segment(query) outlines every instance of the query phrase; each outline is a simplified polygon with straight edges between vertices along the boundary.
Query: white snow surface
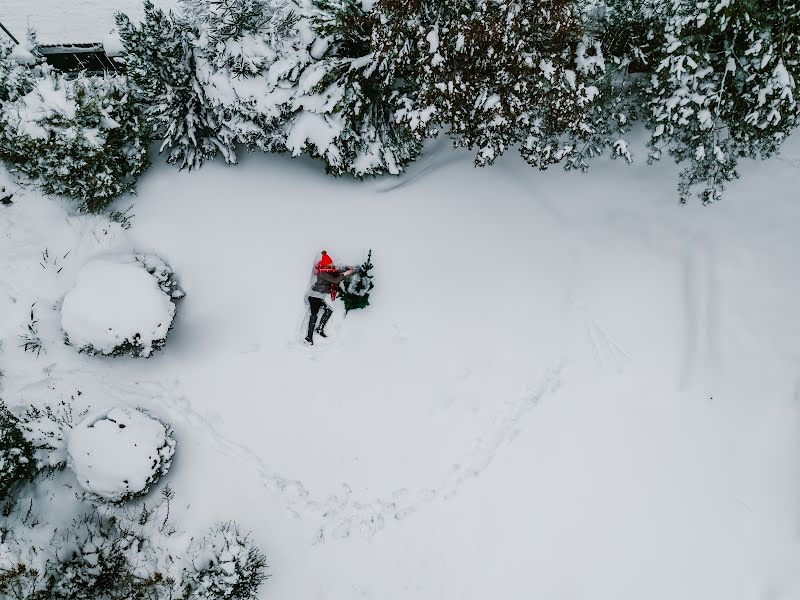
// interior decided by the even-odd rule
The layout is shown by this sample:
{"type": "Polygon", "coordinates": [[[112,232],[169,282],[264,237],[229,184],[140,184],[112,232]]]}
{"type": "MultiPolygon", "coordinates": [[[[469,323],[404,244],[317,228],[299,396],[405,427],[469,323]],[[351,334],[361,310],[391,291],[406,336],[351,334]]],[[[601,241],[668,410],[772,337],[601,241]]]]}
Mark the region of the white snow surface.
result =
{"type": "Polygon", "coordinates": [[[74,472],[81,486],[86,490],[108,501],[118,501],[143,491],[162,470],[167,471],[175,450],[175,442],[167,436],[167,431],[162,423],[138,410],[131,408],[120,407],[89,415],[70,431],[68,441],[68,465],[74,472]]]}
{"type": "Polygon", "coordinates": [[[147,356],[152,355],[154,342],[165,339],[175,313],[175,306],[168,294],[161,290],[157,279],[146,271],[141,262],[124,262],[104,258],[91,261],[82,268],[78,274],[75,287],[65,295],[61,312],[61,324],[71,344],[79,348],[88,347],[107,355],[127,340],[132,342],[135,338],[143,346],[142,355],[147,356]]]}
{"type": "Polygon", "coordinates": [[[510,154],[488,169],[474,169],[470,153],[453,151],[446,140],[434,142],[404,176],[359,182],[325,176],[318,162],[284,155],[245,154],[236,168],[215,161],[190,174],[158,162],[140,181],[137,196],[118,200],[115,210],[133,204],[133,228],[126,231],[104,217],[77,214],[69,203],[23,188],[0,216],[0,282],[0,325],[3,398],[13,405],[70,398],[96,409],[138,405],[174,427],[181,454],[166,478],[176,493],[173,516],[185,530],[203,532],[210,523],[235,519],[268,554],[271,575],[261,597],[275,599],[573,598],[580,600],[739,600],[800,598],[800,546],[798,542],[800,393],[800,280],[796,279],[800,233],[800,140],[795,136],[774,161],[746,164],[723,202],[710,207],[677,204],[675,168],[600,160],[586,176],[552,170],[541,174],[510,154]],[[73,286],[82,265],[95,259],[135,252],[157,253],[171,265],[187,293],[165,348],[148,359],[89,357],[63,345],[56,302],[73,286]],[[306,348],[301,342],[307,313],[304,297],[312,263],[325,248],[339,264],[360,263],[372,247],[375,283],[369,308],[344,315],[340,302],[328,327],[331,339],[306,348]],[[38,358],[17,347],[33,302],[45,350],[38,358]]]}

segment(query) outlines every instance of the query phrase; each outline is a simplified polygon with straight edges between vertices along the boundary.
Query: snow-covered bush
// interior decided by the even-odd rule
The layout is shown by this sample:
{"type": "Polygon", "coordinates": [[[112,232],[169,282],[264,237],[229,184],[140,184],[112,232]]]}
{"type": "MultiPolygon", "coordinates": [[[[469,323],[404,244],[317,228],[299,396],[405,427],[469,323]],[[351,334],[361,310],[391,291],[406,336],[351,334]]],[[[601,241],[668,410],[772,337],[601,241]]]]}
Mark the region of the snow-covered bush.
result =
{"type": "Polygon", "coordinates": [[[75,287],[66,294],[61,311],[61,323],[69,343],[79,348],[83,352],[116,356],[127,354],[147,357],[163,346],[175,314],[175,306],[171,297],[171,284],[166,284],[148,271],[142,263],[136,261],[129,263],[98,259],[87,263],[78,274],[75,287]]]}
{"type": "Polygon", "coordinates": [[[185,587],[185,599],[190,600],[245,600],[257,597],[258,589],[265,579],[266,557],[251,541],[247,536],[243,536],[234,523],[225,523],[213,528],[209,535],[190,549],[193,565],[184,572],[183,583],[185,587]]]}
{"type": "Polygon", "coordinates": [[[124,49],[123,55],[133,96],[146,108],[146,117],[155,136],[163,140],[161,151],[168,149],[168,162],[178,164],[180,168],[193,168],[221,153],[227,162],[235,162],[234,136],[227,125],[218,119],[197,79],[195,48],[197,37],[195,29],[184,19],[156,8],[150,0],[145,0],[144,17],[138,26],[122,13],[117,14],[116,23],[124,49]]]}
{"type": "Polygon", "coordinates": [[[651,112],[648,125],[652,132],[651,159],[659,159],[665,150],[679,162],[687,164],[679,184],[680,199],[685,201],[694,186],[701,186],[701,198],[706,203],[719,199],[726,183],[738,177],[736,169],[739,157],[766,158],[774,154],[799,121],[797,82],[800,77],[800,3],[796,0],[780,3],[733,0],[675,0],[665,8],[661,26],[664,32],[663,42],[654,48],[650,63],[655,68],[647,92],[651,112]]]}
{"type": "Polygon", "coordinates": [[[109,410],[89,415],[71,430],[68,441],[68,463],[75,473],[81,486],[88,492],[102,500],[119,502],[143,495],[168,471],[175,451],[176,442],[169,427],[140,410],[128,408],[114,408],[109,410]]]}
{"type": "Polygon", "coordinates": [[[40,184],[45,192],[78,199],[83,210],[98,211],[112,199],[130,189],[147,166],[147,132],[137,106],[130,100],[125,77],[119,76],[98,77],[82,75],[71,79],[44,68],[34,73],[29,66],[14,65],[14,54],[0,54],[0,94],[9,97],[0,108],[0,158],[7,162],[12,170],[40,184]]]}
{"type": "MultiPolygon", "coordinates": [[[[75,415],[71,405],[63,401],[56,406],[46,405],[41,407],[33,405],[29,406],[20,418],[20,427],[25,438],[33,446],[36,465],[38,470],[51,473],[66,466],[67,460],[67,437],[75,422],[75,415]]],[[[84,413],[79,413],[78,418],[82,417],[84,413]]]]}
{"type": "Polygon", "coordinates": [[[31,31],[24,44],[15,45],[5,36],[0,36],[0,103],[13,101],[26,94],[33,88],[35,79],[40,76],[42,71],[39,67],[43,61],[41,57],[36,51],[36,36],[31,31]]]}
{"type": "Polygon", "coordinates": [[[0,399],[0,500],[6,497],[16,484],[30,480],[36,475],[37,471],[33,447],[23,434],[19,419],[8,410],[4,402],[0,399]]]}
{"type": "Polygon", "coordinates": [[[149,507],[142,503],[135,506],[101,505],[89,507],[69,522],[50,523],[30,515],[37,512],[33,504],[14,508],[8,513],[0,541],[0,598],[22,600],[232,600],[255,598],[258,586],[265,578],[265,557],[246,537],[239,534],[234,523],[214,528],[208,538],[187,545],[187,536],[177,532],[169,518],[171,491],[149,507]]]}
{"type": "Polygon", "coordinates": [[[157,548],[147,536],[138,535],[113,515],[108,515],[96,509],[78,517],[63,527],[57,526],[49,541],[49,548],[37,548],[38,561],[28,561],[30,553],[20,551],[23,544],[30,546],[29,540],[18,539],[4,548],[0,570],[0,597],[21,600],[158,600],[177,597],[175,582],[169,575],[159,570],[165,550],[157,548]]]}

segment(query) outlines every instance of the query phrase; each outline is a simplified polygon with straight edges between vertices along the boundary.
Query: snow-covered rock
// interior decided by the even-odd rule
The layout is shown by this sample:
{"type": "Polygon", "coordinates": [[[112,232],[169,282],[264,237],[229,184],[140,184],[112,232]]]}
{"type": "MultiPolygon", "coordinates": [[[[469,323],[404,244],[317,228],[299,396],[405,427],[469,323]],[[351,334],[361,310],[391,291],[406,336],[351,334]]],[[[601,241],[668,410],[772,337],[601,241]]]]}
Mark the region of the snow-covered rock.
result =
{"type": "Polygon", "coordinates": [[[61,323],[70,343],[83,351],[112,355],[130,353],[136,356],[148,356],[163,345],[175,313],[175,306],[170,297],[161,287],[161,282],[149,272],[141,262],[123,263],[97,259],[84,266],[78,274],[75,287],[66,294],[61,311],[61,323]]]}
{"type": "Polygon", "coordinates": [[[145,494],[169,469],[176,444],[169,427],[140,410],[120,407],[89,415],[70,432],[68,443],[68,463],[75,473],[81,486],[87,491],[105,500],[116,502],[145,494]]]}

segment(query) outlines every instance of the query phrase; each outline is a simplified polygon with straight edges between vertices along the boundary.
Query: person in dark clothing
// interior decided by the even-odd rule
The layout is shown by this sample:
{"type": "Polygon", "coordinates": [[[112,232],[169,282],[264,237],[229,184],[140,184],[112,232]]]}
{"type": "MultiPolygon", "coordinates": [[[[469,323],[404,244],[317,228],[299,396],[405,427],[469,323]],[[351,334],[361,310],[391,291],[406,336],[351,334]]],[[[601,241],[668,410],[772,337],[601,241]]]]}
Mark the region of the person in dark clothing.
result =
{"type": "Polygon", "coordinates": [[[313,345],[313,335],[315,331],[322,337],[327,337],[324,330],[326,324],[334,310],[325,302],[328,296],[334,301],[340,282],[346,277],[352,274],[356,270],[352,267],[336,267],[326,251],[322,251],[321,259],[316,263],[314,271],[316,278],[308,293],[308,299],[310,310],[308,333],[305,339],[307,343],[313,345]],[[321,308],[323,313],[318,326],[316,326],[317,318],[321,308]]]}

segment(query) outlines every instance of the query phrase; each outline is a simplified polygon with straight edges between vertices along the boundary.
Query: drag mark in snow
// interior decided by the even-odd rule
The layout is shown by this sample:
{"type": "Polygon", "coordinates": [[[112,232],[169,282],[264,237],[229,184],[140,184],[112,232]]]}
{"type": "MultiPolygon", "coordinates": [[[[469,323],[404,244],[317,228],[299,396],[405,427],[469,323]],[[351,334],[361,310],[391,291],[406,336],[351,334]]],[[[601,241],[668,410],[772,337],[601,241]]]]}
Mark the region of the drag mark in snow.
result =
{"type": "Polygon", "coordinates": [[[712,252],[707,241],[699,240],[693,252],[687,252],[683,258],[682,279],[686,317],[686,346],[681,376],[681,385],[686,386],[692,379],[699,360],[704,360],[711,366],[718,366],[720,358],[719,353],[719,284],[712,252]]]}
{"type": "Polygon", "coordinates": [[[434,172],[459,161],[459,157],[456,154],[448,158],[441,159],[419,169],[412,175],[405,174],[399,182],[387,186],[378,190],[381,193],[389,193],[407,186],[411,184],[420,177],[434,172]]]}
{"type": "Polygon", "coordinates": [[[631,357],[622,347],[594,317],[590,314],[586,308],[582,309],[587,312],[585,316],[587,323],[587,333],[597,362],[601,369],[612,368],[618,375],[624,371],[625,365],[631,362],[631,357]]]}
{"type": "Polygon", "coordinates": [[[404,486],[382,497],[366,499],[356,497],[350,484],[343,482],[338,490],[323,496],[315,496],[301,481],[271,472],[264,460],[245,445],[232,441],[219,431],[213,421],[194,408],[186,397],[180,393],[177,381],[168,387],[159,382],[142,382],[125,387],[119,395],[129,403],[138,394],[157,406],[166,407],[174,419],[190,426],[203,428],[220,450],[251,465],[266,489],[283,497],[286,509],[293,517],[318,521],[319,525],[313,541],[318,544],[355,535],[370,537],[378,533],[390,522],[404,519],[425,505],[439,498],[446,500],[458,494],[466,483],[479,476],[492,462],[501,448],[512,442],[520,430],[522,418],[544,397],[556,391],[560,385],[562,368],[549,369],[538,386],[522,398],[506,403],[499,418],[477,441],[474,447],[449,469],[437,484],[412,491],[404,486]]]}

